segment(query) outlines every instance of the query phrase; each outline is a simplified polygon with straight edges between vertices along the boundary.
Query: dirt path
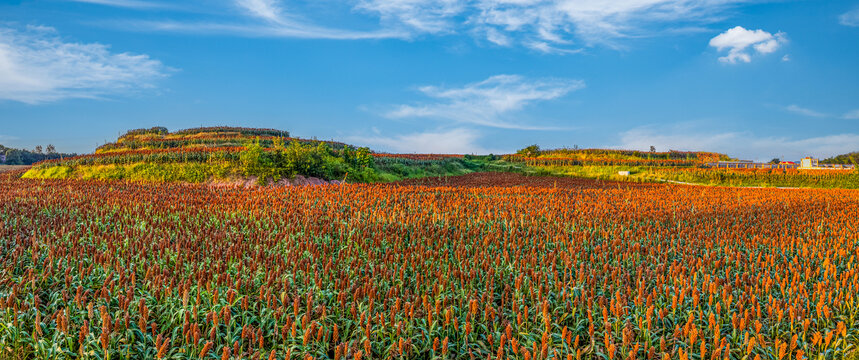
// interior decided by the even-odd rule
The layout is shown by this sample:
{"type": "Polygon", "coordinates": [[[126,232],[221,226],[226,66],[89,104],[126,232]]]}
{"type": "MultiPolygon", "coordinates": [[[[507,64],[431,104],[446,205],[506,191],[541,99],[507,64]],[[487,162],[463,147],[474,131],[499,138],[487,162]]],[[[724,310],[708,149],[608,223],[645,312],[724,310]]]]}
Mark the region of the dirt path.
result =
{"type": "Polygon", "coordinates": [[[480,172],[463,175],[446,177],[431,177],[402,180],[392,184],[402,186],[461,187],[525,187],[590,189],[613,188],[629,188],[636,187],[659,186],[655,184],[611,181],[570,177],[548,176],[527,176],[519,173],[497,172],[480,172]]]}
{"type": "Polygon", "coordinates": [[[26,169],[30,167],[30,165],[0,165],[0,173],[6,172],[8,171],[21,170],[26,169]]]}
{"type": "Polygon", "coordinates": [[[651,180],[676,184],[692,186],[713,186],[718,187],[741,188],[748,188],[771,189],[806,189],[808,188],[790,187],[774,187],[752,186],[740,186],[718,185],[702,184],[685,182],[677,181],[673,180],[661,179],[656,178],[651,180]]]}

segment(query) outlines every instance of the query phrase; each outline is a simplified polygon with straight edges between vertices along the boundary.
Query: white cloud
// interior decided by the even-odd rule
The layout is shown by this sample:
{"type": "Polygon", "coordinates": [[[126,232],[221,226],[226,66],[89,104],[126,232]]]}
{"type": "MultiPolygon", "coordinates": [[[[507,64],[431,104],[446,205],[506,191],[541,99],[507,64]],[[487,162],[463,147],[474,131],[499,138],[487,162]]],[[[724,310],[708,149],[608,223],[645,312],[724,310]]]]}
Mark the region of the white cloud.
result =
{"type": "Polygon", "coordinates": [[[786,107],[785,106],[785,110],[798,114],[811,117],[826,117],[829,115],[810,109],[801,107],[797,105],[793,104],[786,107]]]}
{"type": "Polygon", "coordinates": [[[532,80],[516,75],[496,75],[482,81],[455,88],[447,88],[435,86],[425,86],[418,88],[423,94],[436,100],[435,102],[418,105],[400,105],[384,115],[390,118],[433,118],[500,128],[517,129],[548,129],[513,122],[506,116],[535,102],[556,99],[585,86],[584,81],[565,79],[538,79],[532,80]]]}
{"type": "Polygon", "coordinates": [[[753,52],[749,47],[759,54],[768,54],[776,51],[780,46],[786,42],[784,34],[780,32],[774,35],[768,32],[761,30],[748,30],[740,26],[737,26],[718,35],[710,40],[709,45],[716,48],[720,52],[728,48],[728,55],[719,58],[720,61],[733,64],[740,62],[750,63],[753,52]]]}
{"type": "Polygon", "coordinates": [[[63,42],[52,28],[30,26],[21,31],[7,28],[0,28],[0,100],[10,100],[33,104],[54,101],[67,98],[96,98],[154,86],[154,81],[165,76],[166,69],[160,62],[147,56],[127,53],[112,53],[108,46],[96,43],[90,44],[63,42]]]}
{"type": "Polygon", "coordinates": [[[486,39],[492,43],[501,46],[508,46],[512,45],[512,39],[508,36],[494,28],[484,28],[486,39]]]}
{"type": "Polygon", "coordinates": [[[486,149],[475,143],[481,136],[480,132],[465,128],[454,128],[456,129],[422,132],[393,136],[383,136],[379,135],[369,136],[354,136],[346,138],[346,141],[360,145],[367,145],[375,150],[399,153],[424,153],[447,154],[477,154],[504,153],[504,151],[486,149]]]}
{"type": "Polygon", "coordinates": [[[859,109],[855,109],[844,114],[843,117],[845,119],[849,119],[854,120],[859,119],[859,109]]]}
{"type": "Polygon", "coordinates": [[[859,8],[853,10],[843,14],[839,18],[840,24],[847,26],[855,27],[859,27],[859,8]]]}
{"type": "Polygon", "coordinates": [[[851,133],[805,138],[795,138],[772,136],[760,136],[747,132],[709,132],[697,131],[687,126],[675,126],[666,128],[646,127],[641,127],[629,130],[620,134],[620,144],[616,148],[647,150],[652,144],[660,151],[666,151],[670,149],[686,151],[712,151],[724,153],[734,157],[761,161],[777,157],[789,160],[797,160],[808,155],[823,158],[854,151],[859,143],[859,134],[851,133]]]}

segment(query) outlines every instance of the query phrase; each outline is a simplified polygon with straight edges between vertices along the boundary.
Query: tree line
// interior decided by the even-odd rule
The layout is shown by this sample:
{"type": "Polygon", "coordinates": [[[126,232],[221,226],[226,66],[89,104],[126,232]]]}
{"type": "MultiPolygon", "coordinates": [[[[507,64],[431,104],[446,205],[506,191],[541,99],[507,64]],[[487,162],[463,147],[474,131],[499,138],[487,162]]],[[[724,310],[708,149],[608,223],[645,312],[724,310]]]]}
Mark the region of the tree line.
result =
{"type": "Polygon", "coordinates": [[[43,148],[40,144],[32,150],[10,148],[0,145],[0,164],[9,165],[31,165],[41,161],[75,156],[75,154],[58,153],[54,145],[49,144],[43,148]]]}

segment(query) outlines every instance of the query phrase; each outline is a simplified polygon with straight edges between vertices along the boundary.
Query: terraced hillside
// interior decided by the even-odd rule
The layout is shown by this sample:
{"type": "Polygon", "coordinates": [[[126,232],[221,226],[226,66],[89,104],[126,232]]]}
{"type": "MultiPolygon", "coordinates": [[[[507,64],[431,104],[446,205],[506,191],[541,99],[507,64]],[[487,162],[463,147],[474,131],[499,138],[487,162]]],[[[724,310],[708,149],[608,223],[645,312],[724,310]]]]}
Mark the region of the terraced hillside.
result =
{"type": "Polygon", "coordinates": [[[65,159],[41,162],[25,174],[24,178],[43,179],[116,179],[154,181],[212,182],[233,181],[238,179],[253,180],[261,184],[274,183],[300,175],[319,179],[358,182],[392,181],[413,177],[462,174],[477,166],[464,160],[459,156],[408,156],[384,154],[373,154],[367,147],[356,147],[339,142],[313,140],[290,137],[289,132],[284,130],[230,127],[210,127],[189,129],[170,132],[164,127],[130,130],[115,141],[99,147],[94,153],[65,159]]]}
{"type": "Polygon", "coordinates": [[[709,152],[690,152],[680,151],[658,152],[648,152],[632,150],[602,149],[558,149],[540,150],[536,145],[520,150],[517,154],[505,156],[505,160],[524,163],[534,166],[571,166],[575,165],[592,166],[637,166],[684,167],[700,166],[710,162],[730,159],[730,157],[724,154],[709,152]]]}
{"type": "Polygon", "coordinates": [[[118,138],[116,142],[108,143],[97,148],[95,153],[99,154],[137,150],[171,149],[184,148],[218,148],[243,147],[256,142],[265,147],[273,147],[276,141],[297,142],[305,144],[315,144],[323,142],[333,149],[338,150],[344,148],[347,144],[331,141],[323,141],[291,138],[289,132],[284,130],[255,128],[231,127],[204,127],[179,130],[171,133],[165,127],[154,127],[149,129],[138,129],[130,130],[118,138]]]}

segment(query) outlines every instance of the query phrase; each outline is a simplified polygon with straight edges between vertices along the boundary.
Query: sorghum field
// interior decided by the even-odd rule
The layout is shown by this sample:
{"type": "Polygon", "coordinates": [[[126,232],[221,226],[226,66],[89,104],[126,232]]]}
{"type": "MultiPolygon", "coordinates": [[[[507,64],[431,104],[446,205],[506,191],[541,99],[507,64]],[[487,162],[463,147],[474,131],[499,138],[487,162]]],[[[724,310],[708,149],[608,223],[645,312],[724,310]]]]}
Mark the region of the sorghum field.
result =
{"type": "Polygon", "coordinates": [[[850,190],[785,190],[652,185],[622,186],[606,182],[584,185],[534,178],[533,188],[524,180],[504,180],[508,187],[493,187],[492,175],[473,176],[470,185],[460,180],[458,186],[388,185],[350,185],[306,187],[211,188],[204,185],[153,184],[100,181],[19,179],[20,173],[0,173],[0,356],[5,359],[565,359],[848,359],[859,344],[859,192],[850,190]]]}

